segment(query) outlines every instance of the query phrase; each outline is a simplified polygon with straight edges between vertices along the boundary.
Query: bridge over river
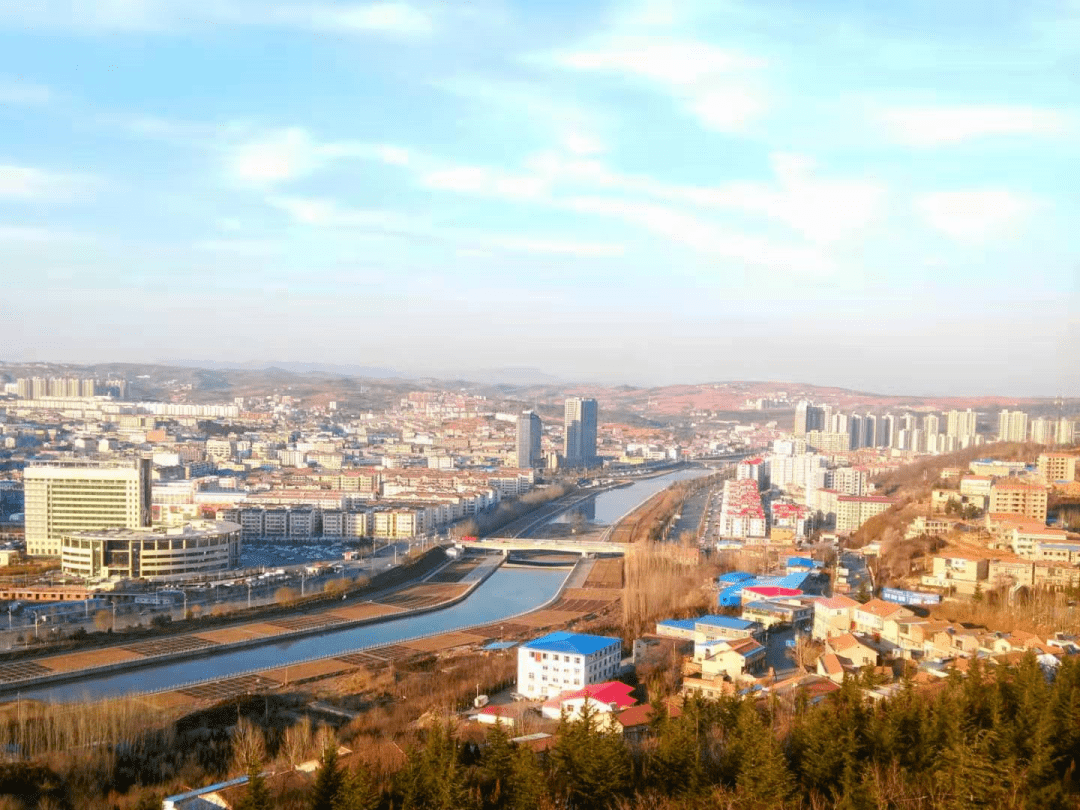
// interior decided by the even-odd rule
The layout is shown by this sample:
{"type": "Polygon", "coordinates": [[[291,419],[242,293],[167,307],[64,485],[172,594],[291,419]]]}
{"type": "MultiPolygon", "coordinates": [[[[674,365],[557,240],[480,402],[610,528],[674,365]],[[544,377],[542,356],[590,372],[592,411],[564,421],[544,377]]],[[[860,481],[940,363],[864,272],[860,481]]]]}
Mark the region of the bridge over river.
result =
{"type": "Polygon", "coordinates": [[[489,537],[470,541],[459,540],[457,545],[465,549],[487,552],[498,551],[505,556],[513,552],[555,552],[584,555],[624,555],[626,546],[616,543],[584,540],[578,541],[569,538],[551,539],[535,539],[504,537],[489,537]]]}

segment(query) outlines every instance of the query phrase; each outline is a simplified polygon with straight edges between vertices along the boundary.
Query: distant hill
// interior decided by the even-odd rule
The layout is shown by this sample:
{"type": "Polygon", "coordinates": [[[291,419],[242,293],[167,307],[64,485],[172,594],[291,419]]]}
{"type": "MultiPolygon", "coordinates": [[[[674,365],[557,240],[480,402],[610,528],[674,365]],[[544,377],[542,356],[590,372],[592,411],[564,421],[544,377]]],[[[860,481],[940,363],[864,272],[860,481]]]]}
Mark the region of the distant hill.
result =
{"type": "MultiPolygon", "coordinates": [[[[597,385],[566,380],[528,366],[412,374],[387,367],[300,362],[274,362],[250,361],[241,363],[197,363],[181,365],[118,363],[90,365],[0,362],[0,372],[9,380],[22,376],[94,376],[100,379],[119,376],[128,380],[131,398],[196,402],[219,402],[242,396],[288,395],[307,401],[337,401],[361,409],[383,409],[410,391],[452,389],[487,396],[495,408],[539,407],[553,419],[560,413],[562,400],[570,395],[596,397],[604,419],[626,421],[685,418],[704,411],[725,418],[789,420],[793,406],[769,411],[744,410],[747,400],[787,398],[790,403],[803,398],[851,410],[913,409],[940,410],[970,407],[984,411],[1021,406],[1034,414],[1057,412],[1051,399],[983,396],[957,397],[894,396],[797,382],[763,381],[733,381],[651,387],[597,385]]],[[[1080,399],[1063,402],[1064,413],[1072,414],[1080,411],[1080,399]]]]}

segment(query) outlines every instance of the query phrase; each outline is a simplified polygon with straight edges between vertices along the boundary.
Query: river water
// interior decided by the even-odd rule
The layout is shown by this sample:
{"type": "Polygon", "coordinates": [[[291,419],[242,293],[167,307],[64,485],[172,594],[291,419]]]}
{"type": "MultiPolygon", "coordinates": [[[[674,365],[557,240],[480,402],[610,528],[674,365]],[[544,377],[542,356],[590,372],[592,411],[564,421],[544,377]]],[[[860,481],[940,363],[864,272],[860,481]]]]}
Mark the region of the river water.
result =
{"type": "Polygon", "coordinates": [[[99,699],[133,693],[168,689],[197,680],[230,677],[246,671],[279,667],[317,657],[339,655],[367,647],[393,643],[423,635],[447,632],[479,624],[494,623],[535,608],[553,598],[560,591],[569,569],[536,569],[504,568],[497,571],[463,602],[439,611],[357,627],[336,630],[329,629],[319,634],[188,660],[153,665],[136,670],[87,678],[79,681],[23,691],[21,697],[57,702],[99,699]]]}
{"type": "MultiPolygon", "coordinates": [[[[358,627],[325,631],[320,634],[186,660],[147,666],[136,670],[87,678],[79,681],[23,691],[20,697],[58,702],[101,699],[133,693],[170,689],[198,680],[232,677],[244,672],[279,667],[318,657],[330,657],[365,648],[502,620],[534,609],[556,596],[568,574],[567,569],[499,569],[463,602],[439,611],[358,627]]],[[[591,523],[612,524],[638,505],[675,482],[710,474],[709,469],[685,469],[637,482],[629,486],[599,493],[551,522],[569,522],[574,510],[581,510],[591,523]]]]}
{"type": "MultiPolygon", "coordinates": [[[[570,523],[583,518],[590,524],[609,525],[615,522],[653,495],[665,489],[675,482],[697,478],[717,471],[701,468],[688,468],[654,478],[638,481],[629,486],[606,491],[598,494],[584,501],[565,512],[552,518],[548,523],[570,523]]],[[[541,530],[537,529],[534,534],[541,530]]]]}

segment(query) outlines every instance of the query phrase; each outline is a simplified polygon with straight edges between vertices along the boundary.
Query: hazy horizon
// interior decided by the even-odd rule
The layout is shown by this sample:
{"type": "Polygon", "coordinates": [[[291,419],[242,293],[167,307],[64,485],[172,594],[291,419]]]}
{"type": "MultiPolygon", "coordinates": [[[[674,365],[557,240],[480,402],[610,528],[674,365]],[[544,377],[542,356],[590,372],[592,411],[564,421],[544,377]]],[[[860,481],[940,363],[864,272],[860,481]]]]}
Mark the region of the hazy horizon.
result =
{"type": "Polygon", "coordinates": [[[1080,255],[1072,233],[1080,208],[1066,167],[1080,165],[1080,105],[1070,68],[1080,56],[1080,8],[1069,0],[1027,4],[852,4],[699,0],[676,3],[377,2],[127,0],[107,4],[43,2],[0,5],[0,312],[8,357],[27,362],[246,362],[252,359],[388,367],[410,373],[528,367],[572,381],[645,386],[770,379],[917,396],[1080,396],[1080,255]]]}

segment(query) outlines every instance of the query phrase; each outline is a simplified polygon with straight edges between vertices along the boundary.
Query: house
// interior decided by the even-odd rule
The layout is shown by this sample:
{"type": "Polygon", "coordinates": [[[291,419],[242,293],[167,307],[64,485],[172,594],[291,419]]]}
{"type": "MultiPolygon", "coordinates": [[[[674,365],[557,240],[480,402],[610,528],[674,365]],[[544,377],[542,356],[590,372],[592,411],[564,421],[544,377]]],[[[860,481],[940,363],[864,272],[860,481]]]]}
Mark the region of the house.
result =
{"type": "Polygon", "coordinates": [[[665,665],[679,656],[686,658],[692,657],[694,644],[693,638],[678,638],[660,634],[647,634],[634,640],[632,660],[634,667],[665,665]]]}
{"type": "Polygon", "coordinates": [[[809,600],[789,599],[767,599],[749,602],[744,605],[742,611],[742,618],[768,628],[778,625],[785,625],[795,627],[801,627],[811,623],[813,616],[813,604],[809,600]]]}
{"type": "Polygon", "coordinates": [[[838,635],[848,632],[852,629],[852,610],[859,605],[858,601],[842,595],[830,597],[819,597],[814,601],[813,612],[813,624],[812,637],[818,640],[822,640],[834,635],[838,635]]]}
{"type": "Polygon", "coordinates": [[[850,633],[832,637],[826,640],[826,651],[847,659],[855,666],[860,668],[868,665],[872,666],[877,665],[879,654],[877,650],[865,641],[850,633]]]}
{"type": "Polygon", "coordinates": [[[899,622],[903,620],[914,616],[913,612],[898,604],[880,599],[875,598],[864,604],[852,609],[852,621],[857,632],[870,635],[884,639],[894,645],[899,646],[899,622]]]}
{"type": "Polygon", "coordinates": [[[841,683],[847,673],[857,673],[858,669],[848,658],[840,656],[834,653],[829,652],[819,657],[816,667],[817,674],[824,676],[836,683],[841,683]]]}
{"type": "Polygon", "coordinates": [[[987,580],[989,568],[989,560],[985,557],[952,553],[948,555],[938,555],[933,558],[933,573],[922,576],[922,584],[970,595],[987,580]]]}
{"type": "Polygon", "coordinates": [[[544,702],[541,708],[542,715],[550,719],[559,719],[565,714],[569,720],[580,719],[586,705],[596,714],[606,716],[601,725],[609,728],[617,713],[636,704],[636,700],[630,696],[634,687],[615,681],[602,683],[591,685],[578,690],[564,692],[544,702]]]}
{"type": "Polygon", "coordinates": [[[766,648],[752,638],[733,640],[718,640],[695,644],[695,661],[700,664],[702,677],[707,679],[728,678],[735,680],[758,672],[763,668],[766,657],[766,648]]]}
{"type": "Polygon", "coordinates": [[[228,807],[228,805],[223,804],[219,794],[233,787],[246,785],[248,781],[248,776],[240,777],[164,798],[162,805],[162,810],[207,810],[228,807]]]}
{"type": "Polygon", "coordinates": [[[480,723],[490,725],[501,725],[513,729],[517,723],[512,707],[503,705],[488,705],[474,715],[474,719],[480,723]]]}
{"type": "MultiPolygon", "coordinates": [[[[618,714],[616,718],[618,724],[614,729],[621,732],[624,738],[630,741],[640,741],[647,733],[655,711],[654,707],[648,703],[643,703],[626,709],[618,714]]],[[[669,698],[665,705],[669,717],[676,718],[682,715],[680,701],[669,698]]]]}
{"type": "Polygon", "coordinates": [[[517,691],[528,698],[544,698],[556,696],[562,692],[604,682],[617,674],[621,660],[621,640],[617,638],[558,631],[521,645],[518,650],[517,691]]]}
{"type": "Polygon", "coordinates": [[[656,623],[656,635],[695,640],[709,640],[735,638],[756,637],[762,634],[763,626],[752,621],[728,616],[707,615],[698,618],[675,620],[664,620],[656,623]]]}

